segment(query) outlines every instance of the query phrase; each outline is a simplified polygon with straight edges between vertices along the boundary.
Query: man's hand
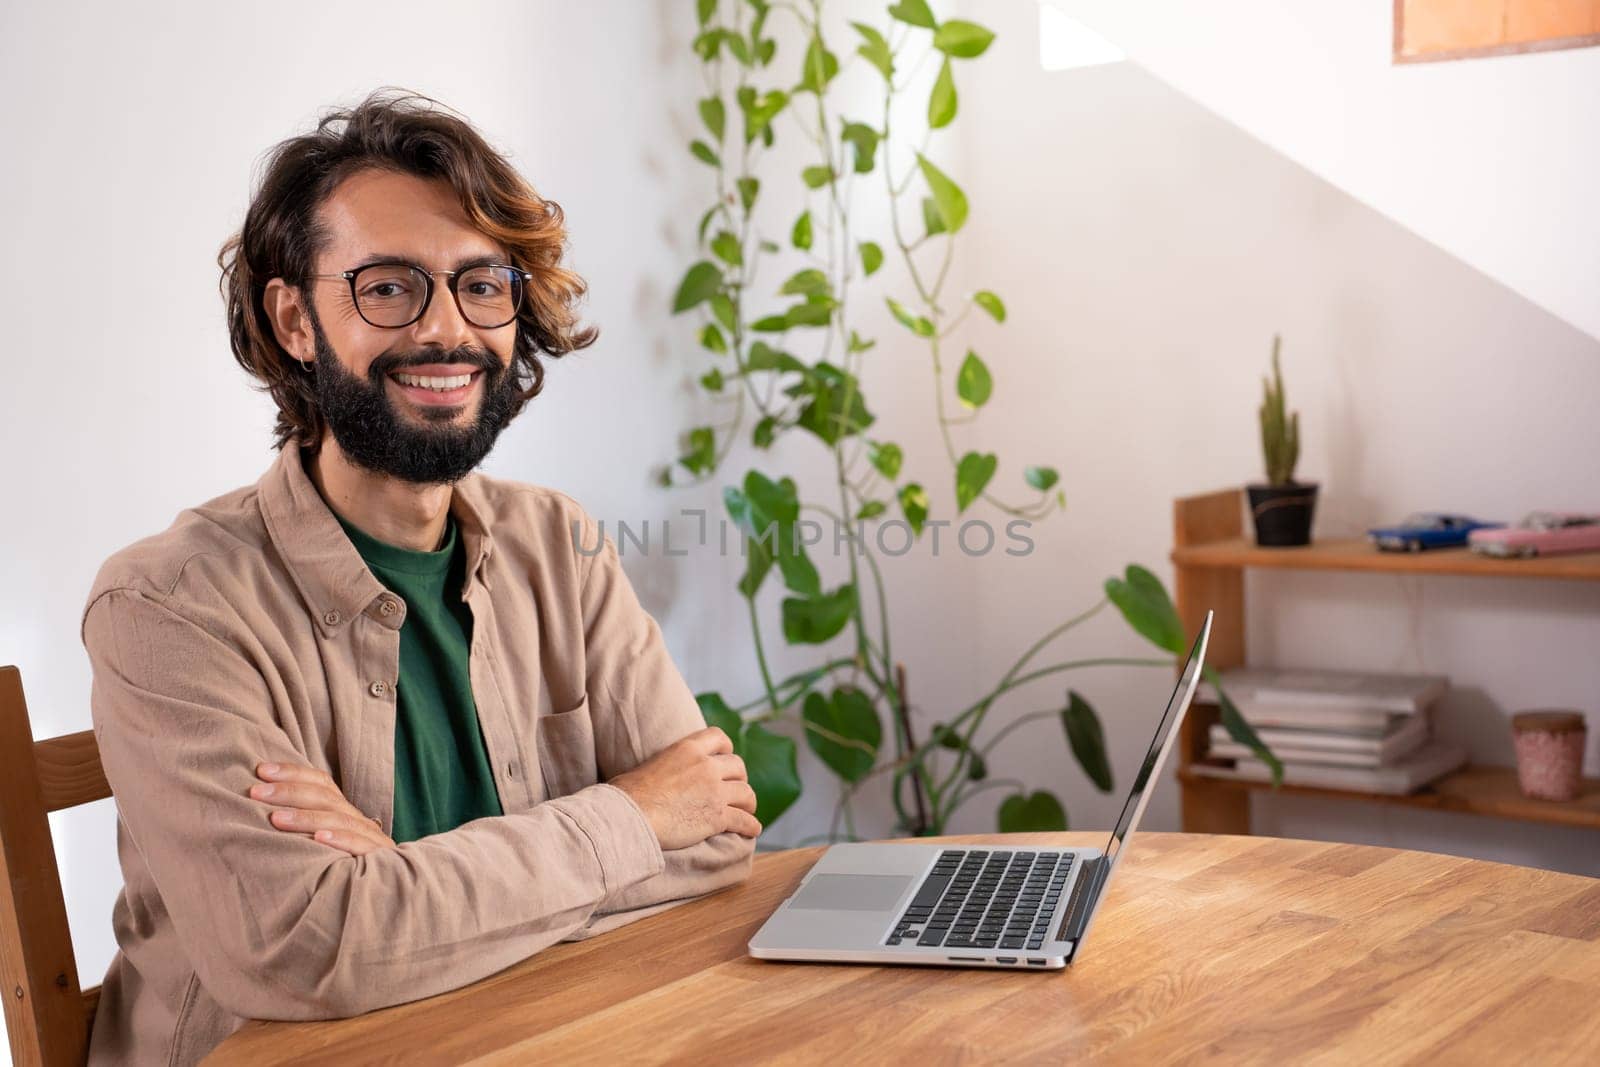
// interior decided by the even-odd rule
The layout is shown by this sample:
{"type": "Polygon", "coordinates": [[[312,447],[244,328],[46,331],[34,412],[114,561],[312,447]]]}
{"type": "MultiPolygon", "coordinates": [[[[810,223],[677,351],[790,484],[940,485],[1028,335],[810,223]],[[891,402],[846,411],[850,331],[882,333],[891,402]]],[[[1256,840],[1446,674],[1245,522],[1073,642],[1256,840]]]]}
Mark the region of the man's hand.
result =
{"type": "Polygon", "coordinates": [[[269,819],[274,827],[283,831],[307,834],[317,841],[358,856],[384,848],[396,848],[396,843],[384,833],[376,819],[365,815],[350,804],[328,774],[308,766],[292,764],[259,763],[255,773],[265,781],[250,788],[249,796],[281,806],[270,811],[269,819]]]}
{"type": "Polygon", "coordinates": [[[754,839],[763,829],[754,816],[756,797],[748,782],[744,760],[733,753],[731,739],[718,727],[707,727],[675,742],[635,768],[613,778],[610,783],[626,792],[645,814],[664,850],[680,849],[700,843],[719,832],[732,831],[754,839]]]}

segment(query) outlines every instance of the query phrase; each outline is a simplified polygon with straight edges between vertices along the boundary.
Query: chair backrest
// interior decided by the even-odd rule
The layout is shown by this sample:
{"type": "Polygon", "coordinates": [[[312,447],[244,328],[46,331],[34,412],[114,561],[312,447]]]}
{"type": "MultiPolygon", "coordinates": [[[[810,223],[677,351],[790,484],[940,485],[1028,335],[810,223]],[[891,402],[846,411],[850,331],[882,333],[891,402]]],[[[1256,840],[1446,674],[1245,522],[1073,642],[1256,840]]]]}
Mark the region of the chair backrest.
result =
{"type": "Polygon", "coordinates": [[[33,742],[19,669],[0,665],[0,983],[13,1060],[17,1067],[76,1066],[85,1062],[99,988],[80,990],[57,864],[47,814],[111,796],[92,730],[33,742]]]}

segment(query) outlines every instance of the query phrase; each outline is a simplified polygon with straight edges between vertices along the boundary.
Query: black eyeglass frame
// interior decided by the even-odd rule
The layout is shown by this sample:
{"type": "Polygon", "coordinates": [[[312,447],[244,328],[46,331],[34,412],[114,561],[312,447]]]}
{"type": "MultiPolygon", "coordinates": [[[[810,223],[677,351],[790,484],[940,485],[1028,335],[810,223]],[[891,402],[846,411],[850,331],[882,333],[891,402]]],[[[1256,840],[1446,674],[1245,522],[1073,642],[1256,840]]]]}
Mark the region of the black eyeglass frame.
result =
{"type": "Polygon", "coordinates": [[[477,329],[500,329],[515,321],[521,309],[527,283],[532,280],[533,275],[510,264],[483,263],[457,270],[429,271],[416,264],[398,260],[364,264],[358,268],[333,274],[309,274],[308,279],[345,279],[349,285],[352,302],[364,322],[377,328],[392,329],[404,329],[416,323],[425,315],[435,293],[435,275],[449,275],[446,285],[464,321],[477,329]],[[355,279],[361,272],[378,267],[404,267],[423,275],[426,279],[424,298],[416,315],[405,323],[394,325],[373,323],[362,310],[355,279]],[[503,269],[511,272],[515,287],[511,317],[495,326],[482,326],[472,320],[461,305],[457,286],[459,275],[474,270],[488,268],[503,269]]]}

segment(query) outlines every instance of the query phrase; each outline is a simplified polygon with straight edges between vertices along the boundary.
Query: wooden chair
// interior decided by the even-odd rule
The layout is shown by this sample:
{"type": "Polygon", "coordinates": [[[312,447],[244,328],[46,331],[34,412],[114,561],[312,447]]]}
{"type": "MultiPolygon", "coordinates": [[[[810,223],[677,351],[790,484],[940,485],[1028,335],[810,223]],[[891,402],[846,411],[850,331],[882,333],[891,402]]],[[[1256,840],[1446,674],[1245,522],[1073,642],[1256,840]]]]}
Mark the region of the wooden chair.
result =
{"type": "Polygon", "coordinates": [[[33,742],[19,669],[0,665],[0,989],[15,1067],[52,1067],[84,1064],[100,988],[80,989],[57,864],[47,814],[111,796],[92,730],[33,742]]]}

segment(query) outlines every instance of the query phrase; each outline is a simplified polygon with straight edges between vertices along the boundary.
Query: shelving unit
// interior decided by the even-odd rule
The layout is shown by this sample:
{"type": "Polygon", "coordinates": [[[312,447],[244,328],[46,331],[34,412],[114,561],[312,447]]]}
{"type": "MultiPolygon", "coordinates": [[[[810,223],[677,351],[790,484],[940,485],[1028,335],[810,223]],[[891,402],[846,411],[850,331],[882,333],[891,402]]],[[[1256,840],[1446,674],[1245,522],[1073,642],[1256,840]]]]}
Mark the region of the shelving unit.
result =
{"type": "MultiPolygon", "coordinates": [[[[1245,664],[1244,573],[1247,567],[1429,575],[1489,576],[1600,581],[1600,552],[1519,560],[1503,560],[1482,556],[1464,548],[1408,553],[1381,552],[1362,539],[1332,540],[1296,548],[1261,548],[1245,536],[1242,491],[1235,488],[1174,501],[1174,549],[1176,605],[1188,633],[1197,631],[1208,608],[1216,611],[1206,662],[1220,671],[1245,664]]],[[[1288,785],[1277,787],[1284,794],[1319,796],[1444,810],[1537,822],[1600,828],[1600,779],[1586,779],[1579,799],[1563,803],[1533,800],[1520,795],[1514,768],[1469,765],[1412,794],[1399,796],[1288,785]]],[[[1249,834],[1249,797],[1256,791],[1273,788],[1269,783],[1217,779],[1195,772],[1192,766],[1205,760],[1209,728],[1221,715],[1215,704],[1196,702],[1182,724],[1179,742],[1182,829],[1187,832],[1249,834]]]]}

